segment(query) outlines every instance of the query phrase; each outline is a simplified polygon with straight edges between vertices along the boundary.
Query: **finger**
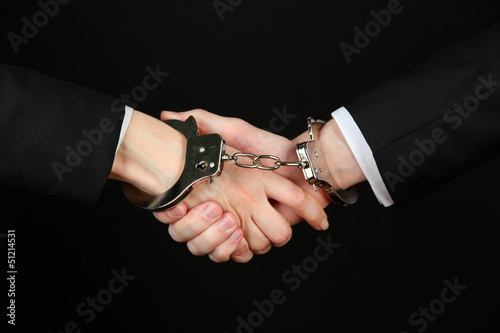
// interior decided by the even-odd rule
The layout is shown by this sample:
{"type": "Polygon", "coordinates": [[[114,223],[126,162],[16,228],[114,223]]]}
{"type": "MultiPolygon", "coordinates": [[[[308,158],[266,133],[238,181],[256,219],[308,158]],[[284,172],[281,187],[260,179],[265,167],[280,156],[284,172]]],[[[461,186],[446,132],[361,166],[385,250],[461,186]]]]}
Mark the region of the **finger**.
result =
{"type": "Polygon", "coordinates": [[[166,111],[162,111],[160,117],[161,120],[174,119],[185,121],[189,116],[193,116],[196,119],[199,129],[211,133],[216,132],[220,133],[220,129],[225,126],[230,125],[239,121],[237,118],[226,117],[220,116],[202,109],[195,109],[190,111],[180,112],[166,111]]]}
{"type": "Polygon", "coordinates": [[[189,210],[185,217],[184,217],[177,222],[169,225],[169,233],[174,240],[178,242],[183,242],[194,238],[204,231],[214,223],[219,220],[223,212],[222,207],[217,202],[211,201],[207,201],[196,206],[189,210]]]}
{"type": "Polygon", "coordinates": [[[286,219],[277,211],[274,208],[268,201],[262,205],[262,209],[261,209],[254,213],[253,219],[258,227],[262,232],[270,241],[273,245],[279,247],[285,245],[291,238],[292,234],[292,230],[290,225],[286,219]]]}
{"type": "Polygon", "coordinates": [[[168,223],[173,223],[178,221],[185,216],[187,212],[187,208],[185,204],[182,202],[180,204],[171,209],[163,211],[157,212],[153,212],[153,214],[156,218],[158,220],[163,223],[170,224],[168,223]]]}
{"type": "Polygon", "coordinates": [[[238,244],[235,250],[232,252],[231,257],[235,262],[241,263],[245,263],[251,260],[253,256],[253,252],[250,249],[247,240],[243,237],[240,242],[238,244]]]}
{"type": "Polygon", "coordinates": [[[211,225],[199,235],[188,241],[187,245],[190,252],[196,255],[205,255],[210,253],[218,246],[224,243],[234,232],[238,228],[237,219],[235,215],[229,212],[224,214],[217,222],[211,225]]]}
{"type": "Polygon", "coordinates": [[[237,249],[241,247],[245,247],[245,243],[246,245],[247,251],[246,255],[249,261],[252,255],[251,251],[248,248],[248,244],[246,244],[246,241],[243,236],[243,232],[241,228],[237,228],[226,241],[221,244],[214,249],[209,255],[210,259],[215,262],[224,262],[230,260],[231,256],[237,249]]]}
{"type": "Polygon", "coordinates": [[[286,205],[298,215],[308,222],[313,227],[318,230],[326,230],[328,227],[328,221],[327,216],[322,207],[312,196],[300,187],[292,182],[280,177],[269,177],[264,185],[267,195],[271,198],[286,205]]]}
{"type": "Polygon", "coordinates": [[[274,209],[280,213],[291,226],[295,225],[304,220],[301,216],[297,215],[289,206],[285,205],[282,203],[274,200],[270,200],[272,205],[274,209]]]}
{"type": "Polygon", "coordinates": [[[248,140],[254,141],[257,140],[256,136],[259,136],[258,141],[262,142],[263,138],[268,138],[273,135],[266,131],[260,129],[238,118],[226,117],[220,116],[210,112],[200,109],[196,109],[191,111],[181,112],[163,111],[160,116],[161,120],[174,119],[185,121],[189,116],[193,116],[196,120],[201,134],[216,133],[220,134],[230,145],[237,148],[241,146],[248,146],[248,140]]]}
{"type": "Polygon", "coordinates": [[[244,236],[248,243],[250,249],[253,253],[258,254],[263,254],[268,252],[272,247],[272,242],[262,230],[256,224],[253,219],[252,219],[242,221],[242,227],[244,234],[244,236]]]}

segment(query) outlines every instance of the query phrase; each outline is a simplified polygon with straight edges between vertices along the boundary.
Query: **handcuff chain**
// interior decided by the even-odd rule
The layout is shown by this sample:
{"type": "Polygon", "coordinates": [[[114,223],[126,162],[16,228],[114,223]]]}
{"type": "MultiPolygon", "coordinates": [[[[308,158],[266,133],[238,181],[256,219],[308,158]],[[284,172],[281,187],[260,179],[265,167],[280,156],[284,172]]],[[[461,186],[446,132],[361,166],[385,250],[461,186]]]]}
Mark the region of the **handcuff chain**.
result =
{"type": "Polygon", "coordinates": [[[299,161],[295,162],[283,162],[279,157],[272,155],[257,155],[249,153],[245,153],[237,152],[231,156],[227,154],[222,155],[222,161],[232,160],[234,164],[240,167],[247,168],[256,168],[262,170],[266,170],[270,171],[277,170],[281,166],[295,166],[302,170],[303,168],[308,167],[304,163],[299,161]],[[245,157],[253,159],[251,164],[242,163],[238,161],[238,157],[245,157]],[[275,161],[273,166],[267,166],[261,165],[261,161],[266,159],[275,161]]]}

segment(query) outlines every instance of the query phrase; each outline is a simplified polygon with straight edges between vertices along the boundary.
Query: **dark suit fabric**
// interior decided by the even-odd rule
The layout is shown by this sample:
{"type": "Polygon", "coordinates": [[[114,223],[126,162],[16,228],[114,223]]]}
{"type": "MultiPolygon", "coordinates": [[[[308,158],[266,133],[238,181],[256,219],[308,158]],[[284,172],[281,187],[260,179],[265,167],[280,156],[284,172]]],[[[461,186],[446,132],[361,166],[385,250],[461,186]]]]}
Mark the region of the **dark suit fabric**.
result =
{"type": "Polygon", "coordinates": [[[117,105],[112,98],[88,90],[41,74],[34,71],[4,65],[0,65],[0,140],[2,144],[0,150],[0,182],[14,187],[61,198],[91,204],[96,202],[110,173],[119,136],[124,108],[117,105]]]}
{"type": "MultiPolygon", "coordinates": [[[[481,163],[499,154],[500,145],[500,20],[496,19],[484,32],[460,41],[437,52],[431,60],[408,74],[384,83],[346,106],[357,123],[371,148],[380,172],[389,191],[395,202],[409,203],[423,196],[452,178],[481,163]],[[494,83],[484,84],[489,81],[494,83]]],[[[475,184],[464,184],[464,189],[471,189],[475,184]]]]}

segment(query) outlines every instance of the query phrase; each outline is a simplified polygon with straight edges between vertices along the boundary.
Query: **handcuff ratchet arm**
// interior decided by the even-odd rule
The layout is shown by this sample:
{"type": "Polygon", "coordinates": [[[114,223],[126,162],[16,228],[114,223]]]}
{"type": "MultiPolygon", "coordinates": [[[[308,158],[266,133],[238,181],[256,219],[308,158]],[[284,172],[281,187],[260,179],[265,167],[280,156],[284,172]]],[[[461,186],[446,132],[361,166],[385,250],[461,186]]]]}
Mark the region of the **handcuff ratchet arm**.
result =
{"type": "Polygon", "coordinates": [[[151,211],[163,211],[174,207],[187,197],[197,183],[209,178],[213,181],[213,177],[220,175],[223,168],[222,157],[225,153],[225,143],[221,136],[217,134],[199,135],[197,124],[195,118],[191,116],[184,122],[177,120],[168,120],[164,122],[169,125],[184,135],[187,139],[185,164],[181,176],[177,181],[170,189],[163,193],[158,195],[150,195],[146,194],[131,184],[123,183],[122,186],[126,197],[135,205],[141,208],[151,211]]]}

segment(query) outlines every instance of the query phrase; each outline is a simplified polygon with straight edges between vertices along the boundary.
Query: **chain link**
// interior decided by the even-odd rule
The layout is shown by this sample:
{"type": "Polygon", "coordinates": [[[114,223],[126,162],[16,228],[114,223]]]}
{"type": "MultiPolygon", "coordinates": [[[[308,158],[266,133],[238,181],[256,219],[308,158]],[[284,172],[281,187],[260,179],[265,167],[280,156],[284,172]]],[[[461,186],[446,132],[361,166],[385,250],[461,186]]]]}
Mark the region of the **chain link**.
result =
{"type": "Polygon", "coordinates": [[[262,170],[270,170],[270,171],[278,169],[281,166],[295,166],[302,170],[305,166],[304,163],[299,161],[295,162],[282,162],[280,158],[276,156],[272,155],[257,155],[249,153],[245,153],[237,152],[231,156],[227,154],[222,155],[222,161],[232,160],[234,164],[240,167],[247,168],[256,168],[262,170]],[[270,160],[274,161],[274,166],[266,166],[261,164],[261,160],[270,160]],[[243,163],[238,161],[239,157],[252,159],[252,164],[243,163]]]}

